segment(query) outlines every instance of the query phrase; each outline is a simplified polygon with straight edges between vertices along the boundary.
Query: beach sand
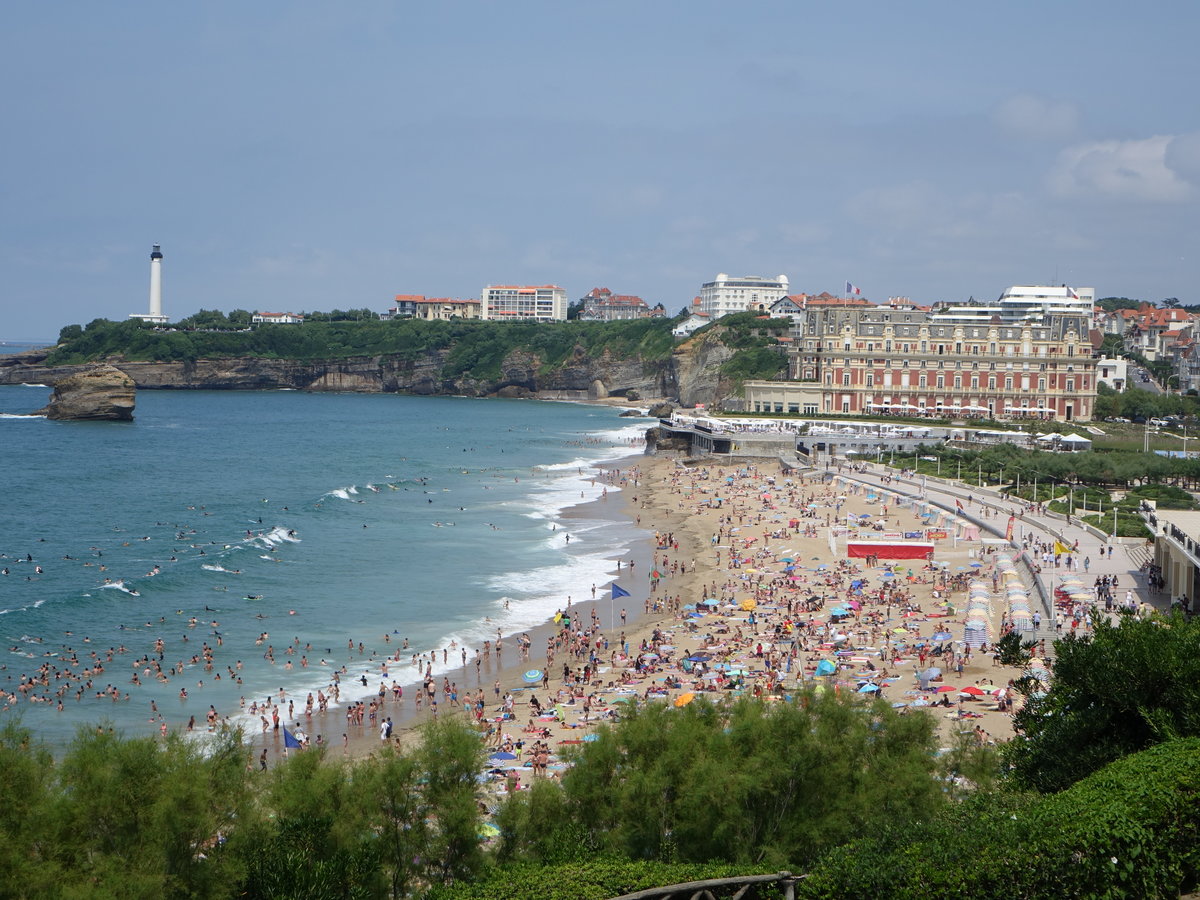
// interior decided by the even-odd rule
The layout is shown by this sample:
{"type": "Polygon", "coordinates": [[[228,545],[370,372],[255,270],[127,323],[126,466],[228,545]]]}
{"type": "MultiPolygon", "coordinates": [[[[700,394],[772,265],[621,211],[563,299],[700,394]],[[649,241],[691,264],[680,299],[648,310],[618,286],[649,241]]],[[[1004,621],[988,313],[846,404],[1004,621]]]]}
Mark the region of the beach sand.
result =
{"type": "MultiPolygon", "coordinates": [[[[714,464],[687,468],[668,455],[620,460],[622,492],[566,512],[566,517],[627,516],[654,537],[621,558],[614,580],[632,596],[610,601],[609,585],[580,585],[572,611],[586,627],[594,612],[601,626],[587,644],[598,658],[585,686],[577,677],[588,658],[559,650],[547,666],[546,641],[565,634],[553,622],[531,632],[531,658],[521,659],[507,634],[503,659],[483,661],[477,677],[470,662],[458,682],[460,692],[485,691],[481,731],[490,727],[489,750],[511,750],[516,759],[495,761],[497,790],[531,782],[528,747],[543,739],[550,750],[548,773],[561,772],[560,750],[581,741],[633,699],[683,704],[685,696],[782,695],[815,681],[840,691],[858,691],[861,684],[878,684],[882,696],[911,714],[936,716],[941,746],[949,747],[964,734],[977,741],[1004,741],[1012,736],[1010,713],[1001,710],[991,693],[1022,673],[996,666],[988,653],[962,654],[962,674],[954,670],[960,644],[932,636],[944,630],[961,642],[968,575],[990,576],[990,564],[973,570],[980,543],[940,541],[934,557],[948,565],[941,573],[915,560],[867,568],[830,552],[829,527],[853,513],[881,520],[885,507],[867,490],[833,486],[820,473],[806,478],[782,475],[777,465],[714,464]],[[942,667],[945,677],[921,692],[916,672],[929,664],[942,667]],[[831,624],[829,609],[852,599],[862,606],[838,625],[831,624]],[[533,668],[549,673],[548,686],[526,684],[523,674],[533,668]],[[813,679],[822,660],[837,666],[836,675],[813,679]],[[920,646],[950,648],[949,655],[922,657],[920,646]],[[710,657],[700,665],[683,662],[697,651],[710,657]],[[741,676],[715,678],[717,663],[741,676]],[[979,687],[979,700],[959,695],[967,686],[979,687]],[[862,593],[851,593],[850,581],[866,579],[862,593]],[[544,707],[539,717],[529,703],[535,696],[544,707]],[[911,707],[940,699],[949,706],[911,707]],[[619,623],[620,608],[627,610],[627,627],[619,623]],[[563,662],[572,669],[572,678],[563,680],[563,662]],[[692,608],[708,600],[704,614],[692,608]]],[[[344,709],[333,708],[303,724],[309,734],[322,733],[332,755],[365,756],[382,746],[377,725],[346,727],[344,709]]],[[[403,702],[384,700],[379,715],[394,721],[393,742],[408,745],[432,715],[427,704],[417,713],[408,684],[403,702]]],[[[918,530],[922,523],[911,508],[888,508],[887,531],[918,530]]],[[[276,758],[283,752],[281,735],[270,733],[257,744],[276,758]]],[[[439,701],[439,714],[474,719],[467,711],[439,701]]],[[[991,635],[999,635],[1000,602],[991,603],[991,635]]]]}

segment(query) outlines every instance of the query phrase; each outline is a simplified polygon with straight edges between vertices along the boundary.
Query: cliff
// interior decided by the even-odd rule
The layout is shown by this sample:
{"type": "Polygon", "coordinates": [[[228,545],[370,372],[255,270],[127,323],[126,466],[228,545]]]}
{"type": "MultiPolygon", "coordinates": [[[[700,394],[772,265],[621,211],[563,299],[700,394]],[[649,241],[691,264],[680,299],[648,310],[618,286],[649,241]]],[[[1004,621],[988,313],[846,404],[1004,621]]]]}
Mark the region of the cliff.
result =
{"type": "Polygon", "coordinates": [[[676,397],[684,405],[718,405],[737,388],[730,376],[742,354],[777,345],[775,338],[790,322],[762,322],[751,314],[728,317],[676,346],[671,337],[669,320],[593,323],[364,322],[270,327],[256,331],[189,331],[148,328],[141,323],[96,321],[50,350],[0,358],[0,384],[54,383],[99,361],[120,367],[140,389],[268,390],[277,389],[346,392],[394,392],[415,394],[585,399],[626,398],[633,402],[676,397]]]}
{"type": "MultiPolygon", "coordinates": [[[[139,389],[211,390],[261,390],[284,389],[341,392],[396,392],[422,395],[511,396],[525,397],[547,394],[568,394],[591,399],[608,397],[655,398],[677,395],[672,360],[617,359],[606,352],[596,359],[579,352],[561,367],[545,367],[538,355],[516,349],[504,357],[498,377],[480,377],[469,371],[450,375],[445,372],[447,351],[432,351],[409,361],[393,356],[352,357],[329,360],[303,360],[244,358],[202,359],[191,361],[135,361],[111,358],[139,389]]],[[[0,358],[0,384],[54,383],[88,369],[90,365],[46,366],[46,352],[0,358]]]]}
{"type": "Polygon", "coordinates": [[[134,380],[118,369],[110,365],[88,366],[85,371],[76,372],[56,381],[48,405],[37,412],[55,420],[103,420],[132,421],[135,404],[135,391],[134,380]]]}

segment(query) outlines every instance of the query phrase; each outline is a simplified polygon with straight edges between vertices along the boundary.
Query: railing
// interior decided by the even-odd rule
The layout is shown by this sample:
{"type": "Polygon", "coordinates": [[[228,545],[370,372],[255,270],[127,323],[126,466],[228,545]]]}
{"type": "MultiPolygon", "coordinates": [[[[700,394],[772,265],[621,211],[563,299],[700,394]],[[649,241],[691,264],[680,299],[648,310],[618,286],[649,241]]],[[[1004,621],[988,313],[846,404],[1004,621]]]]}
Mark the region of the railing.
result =
{"type": "Polygon", "coordinates": [[[672,900],[676,898],[683,900],[720,900],[724,898],[731,900],[743,900],[755,885],[778,885],[782,888],[785,900],[795,900],[795,883],[806,876],[795,876],[788,872],[781,872],[776,874],[742,876],[690,882],[649,889],[622,895],[611,900],[672,900]]]}

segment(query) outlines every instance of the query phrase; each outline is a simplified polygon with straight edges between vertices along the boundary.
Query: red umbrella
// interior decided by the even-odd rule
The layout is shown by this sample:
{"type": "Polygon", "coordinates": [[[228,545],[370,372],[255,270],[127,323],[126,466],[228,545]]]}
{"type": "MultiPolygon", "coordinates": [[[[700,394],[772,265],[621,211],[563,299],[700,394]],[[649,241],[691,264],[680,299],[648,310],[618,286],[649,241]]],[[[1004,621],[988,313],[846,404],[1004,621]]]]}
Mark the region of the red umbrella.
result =
{"type": "Polygon", "coordinates": [[[956,687],[946,685],[942,685],[937,688],[937,693],[945,693],[958,691],[956,687]]]}
{"type": "Polygon", "coordinates": [[[985,691],[973,685],[963,688],[960,693],[976,696],[985,696],[985,691]]]}

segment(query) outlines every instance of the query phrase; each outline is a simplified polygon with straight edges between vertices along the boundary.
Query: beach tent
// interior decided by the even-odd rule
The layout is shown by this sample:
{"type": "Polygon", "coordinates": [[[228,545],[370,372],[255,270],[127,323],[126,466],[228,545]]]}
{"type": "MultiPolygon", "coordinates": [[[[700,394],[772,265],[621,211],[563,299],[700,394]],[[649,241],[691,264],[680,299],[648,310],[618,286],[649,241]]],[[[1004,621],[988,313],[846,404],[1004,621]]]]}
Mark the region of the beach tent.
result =
{"type": "Polygon", "coordinates": [[[1091,449],[1093,443],[1088,439],[1076,434],[1069,434],[1061,438],[1061,444],[1068,449],[1075,451],[1085,451],[1091,449]]]}

